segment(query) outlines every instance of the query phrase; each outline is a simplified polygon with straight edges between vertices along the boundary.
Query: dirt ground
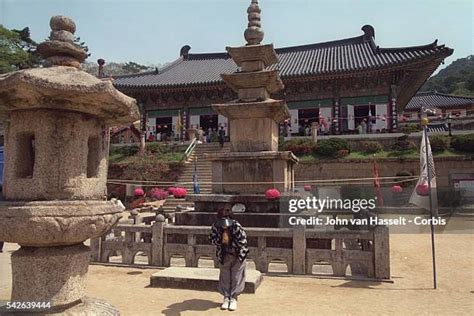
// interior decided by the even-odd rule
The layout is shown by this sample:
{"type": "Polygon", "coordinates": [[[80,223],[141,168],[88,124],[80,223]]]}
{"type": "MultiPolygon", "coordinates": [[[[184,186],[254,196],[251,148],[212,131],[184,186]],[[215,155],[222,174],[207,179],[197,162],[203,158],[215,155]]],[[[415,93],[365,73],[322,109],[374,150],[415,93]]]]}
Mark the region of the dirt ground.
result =
{"type": "MultiPolygon", "coordinates": [[[[438,290],[432,290],[432,269],[429,234],[414,235],[392,234],[391,239],[391,253],[392,283],[385,283],[329,279],[322,279],[314,277],[298,277],[281,274],[277,275],[266,275],[256,294],[243,294],[239,299],[239,309],[233,314],[240,315],[334,315],[400,314],[407,315],[436,314],[448,315],[474,315],[474,234],[445,234],[436,236],[438,276],[438,290]]],[[[106,300],[118,307],[123,315],[219,315],[232,312],[218,310],[222,298],[215,292],[149,288],[149,277],[156,269],[125,268],[91,265],[88,277],[88,295],[106,300]]],[[[0,255],[0,300],[9,300],[11,287],[10,253],[17,247],[12,244],[7,244],[6,251],[0,255]]]]}

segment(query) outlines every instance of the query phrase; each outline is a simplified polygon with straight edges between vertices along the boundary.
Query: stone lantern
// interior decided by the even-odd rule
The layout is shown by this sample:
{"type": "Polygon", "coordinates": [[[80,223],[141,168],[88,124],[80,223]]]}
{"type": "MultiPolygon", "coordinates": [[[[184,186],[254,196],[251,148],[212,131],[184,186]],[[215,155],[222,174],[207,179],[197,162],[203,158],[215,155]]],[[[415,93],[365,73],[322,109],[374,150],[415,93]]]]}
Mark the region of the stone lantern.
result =
{"type": "Polygon", "coordinates": [[[0,203],[0,240],[17,243],[22,247],[11,256],[13,284],[11,301],[50,302],[53,309],[60,312],[92,314],[106,312],[113,314],[117,312],[113,307],[97,300],[85,298],[85,283],[91,249],[83,244],[85,240],[102,235],[119,221],[123,208],[113,201],[106,201],[108,126],[128,124],[139,118],[136,102],[114,88],[111,81],[103,81],[80,70],[80,65],[87,56],[86,52],[74,42],[75,23],[65,16],[53,16],[50,21],[51,31],[50,39],[38,45],[38,51],[45,59],[45,68],[21,70],[0,76],[0,111],[5,121],[5,161],[3,194],[5,201],[0,203]]]}

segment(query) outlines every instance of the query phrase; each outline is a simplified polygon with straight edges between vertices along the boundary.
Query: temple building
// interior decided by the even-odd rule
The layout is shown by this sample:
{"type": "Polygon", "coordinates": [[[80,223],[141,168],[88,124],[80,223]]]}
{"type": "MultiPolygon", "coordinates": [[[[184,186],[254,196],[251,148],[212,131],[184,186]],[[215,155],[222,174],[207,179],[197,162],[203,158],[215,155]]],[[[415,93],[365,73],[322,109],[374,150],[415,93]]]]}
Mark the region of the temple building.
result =
{"type": "MultiPolygon", "coordinates": [[[[327,42],[275,49],[279,62],[268,69],[278,69],[285,88],[272,97],[286,100],[291,113],[291,119],[285,123],[287,133],[298,135],[313,122],[318,122],[321,133],[328,134],[347,134],[354,133],[359,123],[366,119],[371,132],[397,131],[404,108],[427,79],[444,60],[453,53],[453,49],[437,44],[437,40],[428,45],[394,48],[380,48],[375,41],[375,32],[373,26],[365,25],[360,36],[327,42]]],[[[227,53],[190,53],[190,46],[186,45],[182,48],[178,59],[163,67],[154,71],[116,77],[114,83],[115,87],[139,101],[148,133],[181,134],[188,128],[218,129],[222,125],[227,131],[228,123],[225,117],[219,115],[211,108],[211,104],[227,102],[237,97],[221,78],[220,73],[233,73],[239,69],[227,53]]]]}

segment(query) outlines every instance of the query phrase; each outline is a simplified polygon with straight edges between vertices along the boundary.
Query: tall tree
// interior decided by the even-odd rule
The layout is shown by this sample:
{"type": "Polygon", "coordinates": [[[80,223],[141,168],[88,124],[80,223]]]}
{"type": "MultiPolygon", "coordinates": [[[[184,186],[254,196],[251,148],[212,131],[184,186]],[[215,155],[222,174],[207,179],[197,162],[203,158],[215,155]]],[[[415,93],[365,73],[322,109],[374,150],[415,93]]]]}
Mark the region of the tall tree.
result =
{"type": "Polygon", "coordinates": [[[40,63],[41,59],[36,53],[36,49],[37,43],[31,39],[28,26],[21,30],[8,30],[0,24],[0,73],[4,73],[20,69],[35,67],[40,63]]]}

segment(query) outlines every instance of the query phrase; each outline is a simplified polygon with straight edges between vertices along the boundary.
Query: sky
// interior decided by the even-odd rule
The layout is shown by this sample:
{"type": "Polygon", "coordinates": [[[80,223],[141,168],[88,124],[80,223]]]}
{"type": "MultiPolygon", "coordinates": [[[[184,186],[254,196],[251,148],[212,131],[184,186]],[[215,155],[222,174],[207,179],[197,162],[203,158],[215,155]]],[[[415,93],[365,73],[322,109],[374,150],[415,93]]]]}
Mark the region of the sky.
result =
{"type": "MultiPolygon", "coordinates": [[[[57,14],[69,16],[75,21],[77,28],[76,35],[88,45],[91,55],[88,60],[94,62],[99,58],[116,62],[134,61],[143,64],[163,64],[177,59],[182,46],[191,45],[191,53],[214,52],[224,52],[226,46],[240,46],[245,43],[243,35],[247,22],[246,10],[251,0],[19,0],[0,0],[0,24],[8,28],[20,29],[29,26],[34,40],[41,42],[49,36],[49,18],[57,14]]],[[[459,58],[473,54],[474,0],[259,0],[262,11],[262,27],[265,33],[264,43],[272,43],[277,47],[293,46],[328,41],[362,35],[361,26],[371,24],[375,30],[375,42],[381,47],[400,47],[429,44],[438,38],[438,42],[454,49],[454,53],[441,68],[459,58]]]]}

